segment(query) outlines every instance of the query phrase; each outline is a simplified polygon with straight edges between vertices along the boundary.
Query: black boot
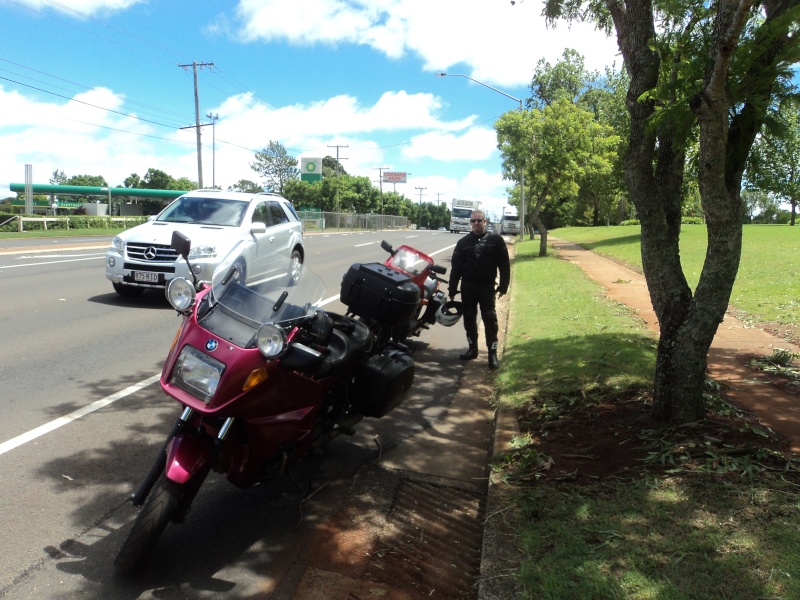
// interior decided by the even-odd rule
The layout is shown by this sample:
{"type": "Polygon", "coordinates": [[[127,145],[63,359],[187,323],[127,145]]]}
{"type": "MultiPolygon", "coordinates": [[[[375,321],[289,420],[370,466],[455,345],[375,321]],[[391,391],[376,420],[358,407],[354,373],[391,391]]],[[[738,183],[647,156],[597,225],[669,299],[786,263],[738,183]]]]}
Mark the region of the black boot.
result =
{"type": "Polygon", "coordinates": [[[478,351],[477,346],[470,345],[466,351],[466,352],[462,353],[459,358],[462,360],[470,360],[474,359],[478,357],[478,351]]]}
{"type": "Polygon", "coordinates": [[[488,355],[488,364],[490,369],[495,370],[499,368],[499,362],[496,350],[489,350],[488,355]]]}

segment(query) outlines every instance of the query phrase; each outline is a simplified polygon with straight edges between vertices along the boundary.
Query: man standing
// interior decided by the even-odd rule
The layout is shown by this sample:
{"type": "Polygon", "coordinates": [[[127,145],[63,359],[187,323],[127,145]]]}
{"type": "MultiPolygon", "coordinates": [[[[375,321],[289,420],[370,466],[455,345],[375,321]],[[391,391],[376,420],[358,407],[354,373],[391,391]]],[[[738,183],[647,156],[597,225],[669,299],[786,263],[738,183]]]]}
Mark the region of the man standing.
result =
{"type": "Polygon", "coordinates": [[[486,217],[482,211],[473,211],[470,216],[471,232],[458,241],[453,253],[449,286],[449,298],[454,299],[460,282],[463,307],[463,320],[468,342],[468,350],[459,356],[463,360],[477,359],[478,353],[477,341],[478,333],[477,319],[478,305],[480,308],[488,349],[488,363],[490,369],[497,369],[500,365],[497,357],[498,321],[495,306],[495,293],[501,296],[507,292],[510,278],[510,265],[508,251],[503,237],[496,233],[486,233],[486,217]],[[498,270],[500,277],[499,285],[495,286],[498,270]]]}

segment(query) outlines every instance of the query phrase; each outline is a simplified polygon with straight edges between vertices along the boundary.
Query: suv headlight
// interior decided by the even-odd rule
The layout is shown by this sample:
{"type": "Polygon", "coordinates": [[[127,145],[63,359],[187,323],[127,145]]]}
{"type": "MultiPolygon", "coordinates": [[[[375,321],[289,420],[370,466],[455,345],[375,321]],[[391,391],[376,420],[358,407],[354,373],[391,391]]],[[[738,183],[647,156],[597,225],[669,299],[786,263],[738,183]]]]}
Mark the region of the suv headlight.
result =
{"type": "Polygon", "coordinates": [[[192,247],[188,255],[189,259],[206,258],[215,257],[217,253],[216,251],[216,247],[212,245],[199,245],[192,247]]]}
{"type": "Polygon", "coordinates": [[[112,249],[120,254],[124,254],[124,243],[123,239],[119,236],[115,236],[111,244],[112,249]]]}

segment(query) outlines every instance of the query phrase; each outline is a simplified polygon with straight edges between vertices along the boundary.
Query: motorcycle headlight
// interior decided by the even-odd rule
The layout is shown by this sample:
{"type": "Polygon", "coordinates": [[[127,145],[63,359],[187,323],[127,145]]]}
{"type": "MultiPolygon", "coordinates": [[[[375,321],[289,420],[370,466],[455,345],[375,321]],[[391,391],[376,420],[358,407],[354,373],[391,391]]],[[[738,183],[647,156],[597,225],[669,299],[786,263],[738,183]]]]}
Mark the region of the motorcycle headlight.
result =
{"type": "Polygon", "coordinates": [[[225,368],[224,364],[214,359],[193,347],[186,345],[182,350],[174,366],[170,379],[170,383],[201,400],[205,403],[209,403],[215,392],[225,368]]]}
{"type": "Polygon", "coordinates": [[[171,280],[166,289],[166,296],[171,305],[179,312],[185,312],[194,304],[196,292],[194,286],[188,281],[182,277],[178,277],[171,280]]]}
{"type": "Polygon", "coordinates": [[[257,346],[262,355],[267,358],[275,357],[281,354],[285,349],[287,345],[287,338],[283,329],[273,324],[267,324],[261,326],[258,331],[256,340],[257,346]]]}
{"type": "Polygon", "coordinates": [[[215,257],[216,255],[216,247],[212,245],[200,245],[192,247],[187,258],[191,259],[215,257]]]}

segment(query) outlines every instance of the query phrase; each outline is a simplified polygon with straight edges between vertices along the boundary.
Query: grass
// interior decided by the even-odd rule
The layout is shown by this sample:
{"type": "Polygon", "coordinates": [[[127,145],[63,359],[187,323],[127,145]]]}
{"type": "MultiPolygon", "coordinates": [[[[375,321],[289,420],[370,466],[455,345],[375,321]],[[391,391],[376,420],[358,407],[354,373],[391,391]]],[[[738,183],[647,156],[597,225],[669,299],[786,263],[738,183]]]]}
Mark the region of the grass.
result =
{"type": "MultiPolygon", "coordinates": [[[[503,364],[497,376],[498,404],[515,410],[521,428],[509,451],[495,460],[492,479],[512,492],[520,565],[517,581],[521,597],[543,599],[788,599],[800,597],[800,461],[784,451],[784,445],[735,408],[725,403],[711,384],[708,389],[710,419],[695,428],[663,427],[649,421],[649,390],[655,358],[655,339],[625,307],[607,301],[598,285],[588,280],[577,266],[552,256],[538,258],[538,240],[517,245],[503,364]]],[[[635,265],[639,242],[629,228],[610,228],[623,238],[602,237],[598,230],[558,230],[553,236],[585,244],[635,265]]],[[[794,232],[787,227],[747,232],[747,254],[754,262],[761,253],[754,241],[769,239],[769,247],[794,232]]],[[[688,236],[683,256],[689,270],[702,261],[704,231],[699,227],[688,236]]],[[[772,262],[792,263],[795,253],[781,251],[779,261],[772,262]]],[[[768,290],[759,284],[744,289],[768,290]]]]}
{"type": "Polygon", "coordinates": [[[86,237],[115,235],[125,230],[124,228],[114,228],[112,229],[55,229],[27,231],[21,233],[17,232],[0,232],[0,239],[32,239],[62,237],[86,237]]]}
{"type": "MultiPolygon", "coordinates": [[[[738,317],[755,326],[768,327],[783,333],[795,342],[800,342],[800,227],[773,225],[745,225],[743,229],[743,245],[739,271],[731,296],[730,305],[738,317]]],[[[634,226],[564,228],[552,231],[552,236],[573,242],[599,253],[624,262],[641,272],[640,239],[639,227],[634,226]]],[[[683,225],[680,246],[685,278],[693,289],[699,280],[706,249],[706,227],[701,225],[683,225]]]]}

